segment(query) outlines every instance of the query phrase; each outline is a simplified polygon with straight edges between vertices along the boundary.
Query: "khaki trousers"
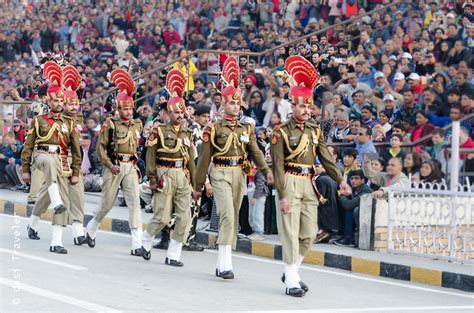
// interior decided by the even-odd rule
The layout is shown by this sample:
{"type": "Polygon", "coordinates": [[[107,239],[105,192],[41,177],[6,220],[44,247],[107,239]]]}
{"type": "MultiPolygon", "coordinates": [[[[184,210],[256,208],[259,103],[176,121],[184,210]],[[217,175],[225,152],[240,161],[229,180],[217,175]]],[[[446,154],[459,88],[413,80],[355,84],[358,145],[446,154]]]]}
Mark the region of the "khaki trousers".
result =
{"type": "Polygon", "coordinates": [[[312,185],[311,178],[307,177],[297,176],[286,173],[284,187],[289,205],[290,212],[286,214],[282,213],[279,207],[279,200],[276,201],[277,223],[279,237],[282,243],[283,261],[287,264],[296,264],[298,255],[305,256],[308,252],[315,239],[317,232],[317,211],[318,201],[312,185]]]}
{"type": "MultiPolygon", "coordinates": [[[[59,158],[56,154],[52,154],[37,152],[35,152],[33,156],[33,163],[35,166],[34,176],[39,177],[43,177],[44,179],[42,183],[37,181],[35,183],[40,185],[33,210],[32,214],[39,217],[45,213],[51,203],[51,200],[48,191],[48,187],[55,182],[58,186],[62,202],[66,204],[68,203],[68,187],[69,179],[60,175],[61,169],[61,164],[59,158]]],[[[66,211],[60,214],[53,214],[52,223],[54,225],[59,225],[66,226],[68,223],[68,212],[66,211]]]]}
{"type": "Polygon", "coordinates": [[[175,226],[171,239],[182,243],[186,242],[190,225],[191,218],[191,214],[190,210],[192,189],[186,176],[182,169],[162,168],[157,168],[157,177],[163,177],[165,184],[164,190],[161,192],[154,193],[152,203],[153,201],[154,214],[148,224],[147,233],[153,237],[169,224],[173,210],[176,214],[175,226]]]}
{"type": "Polygon", "coordinates": [[[28,195],[27,200],[29,202],[36,202],[38,194],[43,182],[44,182],[44,177],[43,173],[39,170],[37,168],[34,163],[34,157],[31,169],[31,176],[30,191],[28,195]]]}
{"type": "Polygon", "coordinates": [[[232,245],[234,249],[236,246],[239,221],[239,213],[246,188],[246,176],[241,167],[227,167],[229,168],[213,166],[210,172],[210,179],[213,189],[213,193],[219,218],[219,230],[217,243],[220,245],[232,245]]]}
{"type": "Polygon", "coordinates": [[[76,221],[82,224],[84,220],[84,188],[83,173],[79,173],[79,180],[78,184],[74,185],[68,184],[69,200],[66,204],[68,204],[69,212],[69,223],[71,224],[76,221]]]}
{"type": "Polygon", "coordinates": [[[118,194],[119,187],[121,187],[124,198],[129,209],[129,226],[131,229],[136,228],[142,228],[140,205],[139,198],[139,179],[137,170],[132,162],[120,162],[120,173],[114,176],[109,169],[104,167],[103,180],[101,198],[101,207],[94,218],[100,224],[104,218],[112,208],[118,194]]]}

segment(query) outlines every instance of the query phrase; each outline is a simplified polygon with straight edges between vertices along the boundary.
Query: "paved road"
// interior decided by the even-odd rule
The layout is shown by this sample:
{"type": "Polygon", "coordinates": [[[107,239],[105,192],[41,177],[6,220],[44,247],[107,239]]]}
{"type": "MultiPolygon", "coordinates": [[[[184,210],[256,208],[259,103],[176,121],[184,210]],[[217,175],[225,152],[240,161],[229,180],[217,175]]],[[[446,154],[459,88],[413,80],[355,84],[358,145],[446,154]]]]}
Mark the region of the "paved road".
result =
{"type": "Polygon", "coordinates": [[[236,253],[234,260],[235,281],[226,281],[216,278],[213,273],[216,260],[216,251],[194,252],[184,252],[182,259],[185,264],[184,268],[174,268],[164,265],[165,251],[153,250],[150,262],[128,255],[130,239],[127,235],[104,232],[98,232],[96,249],[72,246],[70,227],[65,230],[65,244],[69,251],[68,255],[56,255],[49,252],[50,226],[45,221],[41,223],[40,241],[29,241],[26,232],[27,219],[0,214],[0,312],[206,312],[210,311],[313,312],[466,312],[474,310],[474,295],[450,289],[438,288],[357,274],[345,271],[314,266],[304,266],[300,273],[312,290],[303,298],[292,298],[284,295],[284,288],[279,279],[282,268],[281,262],[236,253]]]}

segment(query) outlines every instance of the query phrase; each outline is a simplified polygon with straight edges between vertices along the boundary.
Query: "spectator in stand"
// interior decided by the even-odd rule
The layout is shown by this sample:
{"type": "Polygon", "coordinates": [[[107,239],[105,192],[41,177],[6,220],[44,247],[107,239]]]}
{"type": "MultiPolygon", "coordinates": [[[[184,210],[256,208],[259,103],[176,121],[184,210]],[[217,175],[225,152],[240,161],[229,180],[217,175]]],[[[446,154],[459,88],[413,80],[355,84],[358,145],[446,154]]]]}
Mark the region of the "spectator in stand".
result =
{"type": "Polygon", "coordinates": [[[365,105],[361,110],[361,122],[363,126],[367,126],[370,128],[374,128],[374,126],[378,123],[373,115],[374,113],[373,111],[373,107],[369,105],[365,105]]]}
{"type": "Polygon", "coordinates": [[[380,186],[380,189],[372,193],[375,198],[380,199],[387,196],[387,188],[389,187],[393,188],[400,187],[409,187],[409,180],[407,176],[402,172],[402,161],[398,158],[394,158],[390,159],[387,165],[386,172],[376,172],[372,167],[369,157],[366,155],[364,155],[364,162],[363,171],[366,177],[370,179],[372,183],[380,186]]]}
{"type": "MultiPolygon", "coordinates": [[[[413,130],[411,136],[411,141],[416,142],[420,139],[427,137],[434,130],[435,126],[430,123],[429,122],[428,116],[424,111],[420,111],[416,113],[416,126],[413,130]]],[[[421,142],[425,146],[431,146],[433,141],[429,138],[421,142]]],[[[415,152],[420,153],[423,147],[420,145],[415,146],[415,152]]]]}
{"type": "Polygon", "coordinates": [[[335,114],[335,125],[331,130],[329,136],[329,142],[335,143],[344,142],[348,142],[353,140],[353,138],[352,137],[350,141],[348,138],[349,133],[350,135],[350,129],[348,113],[344,111],[335,114]]]}
{"type": "MultiPolygon", "coordinates": [[[[357,134],[355,138],[356,146],[358,153],[361,157],[367,153],[377,153],[377,152],[371,138],[372,134],[372,129],[366,126],[361,126],[359,129],[357,134]]],[[[363,165],[365,161],[361,160],[364,162],[359,162],[363,165]]]]}
{"type": "Polygon", "coordinates": [[[445,182],[443,178],[444,175],[437,164],[432,160],[427,160],[422,162],[420,169],[420,183],[445,183],[445,182]]]}
{"type": "Polygon", "coordinates": [[[354,170],[360,169],[360,166],[358,165],[359,161],[358,162],[357,158],[359,154],[357,150],[355,149],[348,149],[343,152],[343,166],[344,164],[343,178],[349,183],[350,183],[349,178],[349,173],[354,170]]]}
{"type": "Polygon", "coordinates": [[[410,125],[415,125],[416,113],[421,110],[420,109],[415,103],[415,99],[413,90],[412,89],[408,89],[404,91],[403,92],[403,97],[404,101],[403,105],[399,110],[394,113],[394,120],[398,120],[403,121],[410,123],[410,125]]]}
{"type": "Polygon", "coordinates": [[[269,193],[269,189],[267,185],[265,175],[259,171],[256,171],[254,178],[255,190],[252,197],[250,201],[249,216],[249,223],[254,233],[248,237],[252,240],[262,241],[266,238],[263,236],[264,230],[264,215],[266,198],[269,193]]]}
{"type": "Polygon", "coordinates": [[[390,143],[391,147],[380,154],[380,157],[387,163],[391,158],[395,158],[395,157],[399,158],[403,161],[404,160],[406,156],[406,152],[401,149],[401,146],[403,138],[402,136],[398,134],[393,134],[390,139],[390,143]]]}
{"type": "Polygon", "coordinates": [[[359,169],[360,170],[353,170],[349,173],[349,177],[351,188],[351,194],[339,197],[339,202],[344,210],[344,215],[343,238],[339,240],[334,241],[334,244],[340,246],[355,247],[354,234],[354,229],[359,227],[359,215],[360,197],[365,194],[372,193],[373,191],[366,183],[366,179],[363,171],[359,169]]]}
{"type": "Polygon", "coordinates": [[[0,175],[7,179],[4,182],[13,187],[9,189],[14,190],[20,190],[24,191],[27,190],[27,186],[22,184],[18,173],[17,165],[21,165],[21,160],[20,155],[22,147],[20,142],[16,139],[14,133],[10,132],[5,135],[3,145],[0,151],[0,175]]]}
{"type": "Polygon", "coordinates": [[[15,119],[13,123],[13,129],[15,137],[15,139],[19,141],[22,145],[25,141],[26,134],[23,126],[23,124],[19,119],[15,119]]]}
{"type": "Polygon", "coordinates": [[[411,152],[406,155],[404,162],[403,160],[403,170],[404,174],[410,178],[411,178],[411,181],[418,181],[419,179],[419,169],[421,165],[422,160],[419,154],[411,152]]]}

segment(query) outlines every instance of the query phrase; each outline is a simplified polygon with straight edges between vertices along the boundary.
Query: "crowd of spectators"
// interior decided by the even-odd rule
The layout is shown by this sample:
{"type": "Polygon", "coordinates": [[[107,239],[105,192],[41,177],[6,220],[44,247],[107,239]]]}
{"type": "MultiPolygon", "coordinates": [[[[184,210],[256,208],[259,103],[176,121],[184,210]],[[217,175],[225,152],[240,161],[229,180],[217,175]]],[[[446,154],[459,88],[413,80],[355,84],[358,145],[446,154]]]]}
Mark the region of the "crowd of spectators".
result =
{"type": "MultiPolygon", "coordinates": [[[[318,172],[322,197],[319,224],[318,242],[326,242],[337,232],[340,236],[336,243],[354,246],[354,223],[361,194],[372,192],[376,198],[383,197],[387,186],[424,182],[443,183],[450,169],[448,148],[451,138],[451,122],[461,120],[460,148],[474,148],[472,133],[474,122],[464,117],[474,112],[474,79],[473,75],[474,25],[473,5],[471,1],[405,1],[342,26],[340,22],[388,5],[387,0],[233,1],[105,1],[93,0],[71,1],[13,1],[0,3],[0,100],[5,101],[33,100],[33,104],[3,104],[3,145],[0,152],[0,186],[28,191],[21,181],[19,155],[28,123],[34,115],[44,111],[45,88],[40,66],[47,58],[76,66],[84,80],[77,93],[83,103],[81,109],[85,122],[82,144],[84,159],[82,166],[88,190],[100,191],[101,168],[94,151],[103,119],[113,108],[112,95],[103,93],[111,87],[107,75],[116,67],[127,68],[135,77],[167,63],[171,65],[137,80],[135,116],[143,122],[144,128],[141,150],[153,124],[164,119],[167,95],[163,81],[167,70],[172,67],[184,70],[187,77],[188,120],[199,138],[203,113],[210,121],[218,118],[223,99],[218,91],[220,84],[218,72],[228,56],[224,51],[262,52],[328,27],[327,31],[321,32],[257,57],[238,56],[242,72],[243,106],[242,115],[255,124],[260,146],[268,159],[268,147],[272,129],[287,120],[291,110],[288,77],[284,70],[284,60],[291,55],[303,55],[318,69],[321,79],[314,91],[315,104],[313,116],[320,124],[327,142],[334,145],[331,150],[345,178],[353,187],[352,195],[341,197],[320,166],[318,172]],[[175,62],[171,61],[197,49],[220,49],[220,53],[203,53],[175,62]]],[[[258,173],[249,182],[250,225],[257,234],[253,239],[263,239],[262,233],[272,233],[271,221],[263,223],[263,207],[271,209],[272,193],[258,173]]],[[[464,171],[472,172],[473,153],[463,153],[461,157],[464,171]]]]}

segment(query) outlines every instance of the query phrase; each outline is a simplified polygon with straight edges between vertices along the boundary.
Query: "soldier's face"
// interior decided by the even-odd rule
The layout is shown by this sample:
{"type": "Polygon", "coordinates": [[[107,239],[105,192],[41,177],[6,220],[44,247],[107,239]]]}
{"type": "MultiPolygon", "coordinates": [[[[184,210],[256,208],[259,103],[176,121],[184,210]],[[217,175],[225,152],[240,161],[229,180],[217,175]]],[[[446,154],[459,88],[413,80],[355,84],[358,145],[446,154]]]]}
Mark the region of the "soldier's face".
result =
{"type": "Polygon", "coordinates": [[[133,114],[133,109],[131,107],[128,107],[124,108],[120,108],[118,109],[119,115],[121,119],[127,121],[131,119],[133,114]]]}
{"type": "Polygon", "coordinates": [[[64,104],[64,101],[62,97],[59,97],[53,96],[54,98],[48,100],[48,104],[52,113],[58,113],[62,112],[64,104]]]}
{"type": "Polygon", "coordinates": [[[225,114],[232,116],[238,116],[240,112],[241,106],[241,104],[240,99],[235,100],[230,98],[226,98],[224,109],[225,114]]]}
{"type": "Polygon", "coordinates": [[[306,121],[310,119],[311,115],[311,105],[307,103],[302,103],[304,104],[297,104],[292,105],[292,109],[293,115],[296,119],[302,121],[306,121]]]}
{"type": "Polygon", "coordinates": [[[169,112],[170,122],[174,125],[180,125],[184,118],[184,114],[183,112],[179,112],[171,111],[169,112]]]}
{"type": "Polygon", "coordinates": [[[64,103],[64,111],[67,113],[72,115],[77,114],[79,106],[80,105],[76,102],[71,103],[70,100],[68,103],[64,103]]]}

